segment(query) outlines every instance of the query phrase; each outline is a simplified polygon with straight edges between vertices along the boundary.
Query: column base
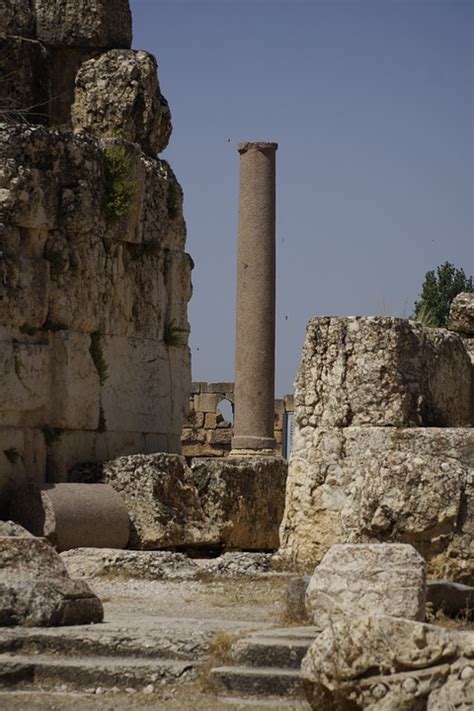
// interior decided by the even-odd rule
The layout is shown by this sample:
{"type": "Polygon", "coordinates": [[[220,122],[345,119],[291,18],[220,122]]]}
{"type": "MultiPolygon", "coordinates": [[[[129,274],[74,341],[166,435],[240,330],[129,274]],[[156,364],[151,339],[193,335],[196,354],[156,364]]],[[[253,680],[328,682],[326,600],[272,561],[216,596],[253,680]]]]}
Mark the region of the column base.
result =
{"type": "Polygon", "coordinates": [[[245,453],[263,453],[267,454],[269,452],[273,454],[276,447],[276,440],[272,437],[240,436],[236,436],[232,438],[232,454],[244,454],[242,450],[246,450],[245,453]]]}

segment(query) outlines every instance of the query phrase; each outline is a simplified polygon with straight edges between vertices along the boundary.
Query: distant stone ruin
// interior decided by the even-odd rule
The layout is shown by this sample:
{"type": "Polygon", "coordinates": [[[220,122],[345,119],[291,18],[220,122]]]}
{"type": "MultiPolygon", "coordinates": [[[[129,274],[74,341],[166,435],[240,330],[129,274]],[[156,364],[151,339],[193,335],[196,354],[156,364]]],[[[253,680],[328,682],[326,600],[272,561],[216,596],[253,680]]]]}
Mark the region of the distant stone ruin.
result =
{"type": "Polygon", "coordinates": [[[474,294],[459,295],[453,304],[450,326],[461,333],[435,328],[424,328],[418,323],[397,318],[321,317],[310,319],[295,388],[296,427],[294,447],[288,473],[285,512],[280,532],[280,554],[294,561],[318,563],[334,543],[410,542],[425,559],[430,577],[452,579],[471,584],[474,576],[472,549],[474,538],[473,488],[474,484],[474,414],[472,345],[474,341],[474,294]]]}
{"type": "MultiPolygon", "coordinates": [[[[200,382],[192,382],[188,413],[183,424],[182,437],[182,454],[188,457],[228,456],[232,450],[233,423],[225,418],[220,409],[226,402],[233,414],[235,399],[233,382],[218,382],[214,383],[200,382]]],[[[275,441],[275,454],[286,456],[283,445],[288,443],[288,416],[292,416],[294,412],[293,395],[287,395],[283,398],[275,400],[274,413],[273,434],[275,441]]]]}
{"type": "Polygon", "coordinates": [[[35,0],[34,4],[4,0],[0,22],[0,50],[2,78],[0,141],[1,176],[0,203],[0,505],[10,485],[29,476],[38,482],[66,480],[68,470],[78,462],[104,460],[125,454],[180,451],[182,419],[188,403],[191,375],[188,339],[187,303],[191,295],[191,258],[185,253],[186,229],[182,209],[183,193],[168,163],[155,155],[167,146],[171,131],[170,110],[158,84],[156,59],[145,51],[131,51],[131,16],[127,0],[35,0]]]}

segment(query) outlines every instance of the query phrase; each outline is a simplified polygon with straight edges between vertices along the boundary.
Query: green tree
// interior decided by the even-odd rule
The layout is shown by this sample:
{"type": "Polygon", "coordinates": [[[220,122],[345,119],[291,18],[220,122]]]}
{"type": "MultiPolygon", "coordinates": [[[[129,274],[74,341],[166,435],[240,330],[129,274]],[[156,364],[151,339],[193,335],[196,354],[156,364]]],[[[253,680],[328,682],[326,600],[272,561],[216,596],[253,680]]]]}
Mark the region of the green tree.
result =
{"type": "Polygon", "coordinates": [[[415,302],[414,317],[425,325],[442,327],[446,326],[451,303],[455,296],[461,292],[474,292],[473,276],[467,277],[463,269],[457,269],[450,262],[446,262],[433,271],[426,272],[421,292],[420,300],[415,302]]]}

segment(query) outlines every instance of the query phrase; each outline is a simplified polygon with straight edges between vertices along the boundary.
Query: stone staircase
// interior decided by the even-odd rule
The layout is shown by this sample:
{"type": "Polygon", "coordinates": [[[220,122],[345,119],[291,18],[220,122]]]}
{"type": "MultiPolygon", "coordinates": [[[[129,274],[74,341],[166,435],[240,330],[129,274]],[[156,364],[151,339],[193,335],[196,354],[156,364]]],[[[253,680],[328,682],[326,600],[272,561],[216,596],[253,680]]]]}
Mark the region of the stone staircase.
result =
{"type": "Polygon", "coordinates": [[[182,658],[182,654],[170,655],[169,647],[160,649],[159,645],[148,646],[126,639],[123,644],[113,645],[103,642],[100,637],[84,639],[62,635],[59,630],[37,630],[32,634],[25,634],[22,629],[15,638],[9,635],[7,639],[0,639],[0,687],[23,685],[32,685],[44,688],[67,685],[77,688],[98,687],[116,687],[120,689],[130,688],[139,690],[151,684],[175,683],[191,676],[195,666],[195,660],[182,658]]]}
{"type": "Polygon", "coordinates": [[[231,647],[231,664],[214,668],[211,673],[215,685],[221,693],[220,699],[223,704],[243,707],[256,705],[276,709],[310,709],[303,697],[303,690],[300,674],[301,662],[308,648],[318,633],[317,628],[310,626],[273,629],[255,632],[244,638],[237,640],[231,647]]]}

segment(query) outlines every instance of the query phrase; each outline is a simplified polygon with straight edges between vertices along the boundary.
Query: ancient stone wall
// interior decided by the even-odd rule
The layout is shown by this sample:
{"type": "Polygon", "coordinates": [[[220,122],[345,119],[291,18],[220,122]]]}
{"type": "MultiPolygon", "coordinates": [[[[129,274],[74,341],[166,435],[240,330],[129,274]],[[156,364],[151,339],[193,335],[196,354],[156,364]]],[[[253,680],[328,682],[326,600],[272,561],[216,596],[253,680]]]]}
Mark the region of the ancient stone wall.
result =
{"type": "MultiPolygon", "coordinates": [[[[234,383],[230,382],[209,383],[205,382],[193,382],[191,386],[188,414],[183,424],[182,435],[182,454],[190,457],[225,456],[230,453],[233,434],[233,426],[231,422],[226,421],[219,409],[220,402],[227,401],[234,407],[234,383]]],[[[286,395],[283,399],[275,399],[274,434],[276,445],[275,454],[281,455],[284,433],[286,415],[294,412],[293,395],[286,395]]]]}
{"type": "Polygon", "coordinates": [[[144,51],[131,51],[131,20],[128,0],[7,0],[0,21],[0,68],[4,77],[0,110],[0,429],[0,506],[11,484],[25,478],[55,481],[66,480],[68,468],[79,462],[110,459],[124,454],[180,451],[182,419],[188,403],[190,383],[187,306],[191,293],[192,260],[185,252],[186,229],[182,209],[183,193],[168,163],[155,155],[167,146],[171,132],[170,109],[158,86],[156,59],[144,51]]]}
{"type": "Polygon", "coordinates": [[[473,489],[474,485],[474,437],[472,399],[473,368],[463,338],[445,329],[424,328],[413,321],[392,318],[320,317],[309,320],[301,362],[295,384],[295,440],[288,473],[285,512],[280,533],[282,555],[303,563],[316,564],[334,543],[404,542],[412,544],[427,561],[429,576],[452,578],[468,582],[473,579],[472,548],[474,537],[473,489]]]}

